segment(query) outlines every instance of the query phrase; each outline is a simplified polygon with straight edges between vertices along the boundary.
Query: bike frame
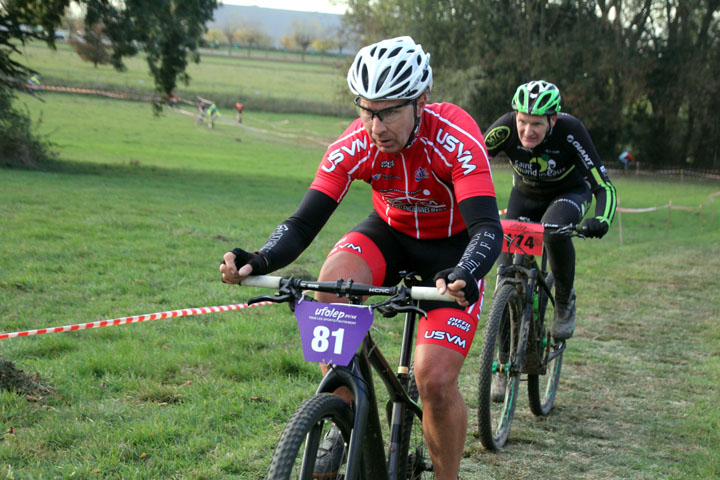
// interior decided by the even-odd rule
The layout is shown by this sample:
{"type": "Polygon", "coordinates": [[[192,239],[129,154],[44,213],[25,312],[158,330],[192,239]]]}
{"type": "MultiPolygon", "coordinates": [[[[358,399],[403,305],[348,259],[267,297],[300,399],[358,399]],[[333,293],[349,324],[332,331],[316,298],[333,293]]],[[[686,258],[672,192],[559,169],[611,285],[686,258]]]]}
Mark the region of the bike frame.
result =
{"type": "Polygon", "coordinates": [[[534,310],[534,294],[537,284],[546,293],[549,301],[555,306],[555,299],[546,281],[547,275],[547,253],[543,245],[542,257],[539,266],[534,255],[522,254],[513,254],[513,264],[506,266],[499,266],[498,271],[498,278],[496,290],[501,286],[508,283],[521,286],[524,297],[523,315],[519,329],[517,356],[514,367],[521,373],[540,374],[545,374],[546,368],[549,362],[564,351],[565,346],[564,342],[554,351],[542,356],[536,351],[534,342],[530,352],[537,355],[527,357],[528,347],[528,338],[537,331],[536,318],[533,314],[534,310]],[[534,359],[529,362],[526,361],[526,357],[534,359]]]}
{"type": "MultiPolygon", "coordinates": [[[[352,431],[350,435],[345,479],[399,480],[400,445],[408,409],[422,422],[422,409],[409,395],[407,391],[411,379],[410,368],[416,322],[419,314],[426,315],[418,306],[419,299],[451,302],[453,298],[446,294],[440,295],[435,288],[412,285],[412,273],[407,273],[405,287],[380,287],[358,284],[340,279],[336,282],[311,282],[267,276],[249,277],[244,281],[245,285],[279,290],[278,295],[254,297],[247,304],[268,300],[278,303],[291,302],[305,298],[312,299],[301,293],[305,290],[326,292],[349,298],[352,304],[361,304],[363,296],[383,295],[391,298],[370,306],[388,318],[405,312],[399,367],[396,375],[368,332],[348,366],[331,366],[318,387],[317,393],[333,393],[340,387],[347,387],[354,395],[354,417],[352,431]],[[390,416],[390,433],[389,458],[386,462],[378,405],[372,374],[373,368],[386,386],[393,409],[390,416]]],[[[306,449],[303,454],[302,476],[308,479],[311,472],[306,471],[317,452],[306,449]]],[[[307,433],[311,444],[316,444],[318,440],[319,431],[307,433]]],[[[428,464],[422,464],[423,471],[430,471],[428,464]]],[[[415,464],[407,466],[414,469],[419,466],[416,459],[415,464]]]]}
{"type": "MultiPolygon", "coordinates": [[[[365,337],[361,346],[348,367],[333,366],[323,378],[316,393],[333,392],[340,387],[347,387],[353,393],[355,414],[353,429],[349,443],[346,480],[356,480],[361,478],[391,480],[398,480],[398,459],[400,437],[406,408],[410,408],[422,422],[422,408],[408,396],[409,370],[417,313],[407,311],[403,332],[402,347],[397,375],[393,374],[391,367],[369,333],[365,337]],[[393,405],[390,427],[390,448],[389,463],[386,460],[378,407],[373,380],[372,369],[376,371],[385,385],[393,405]]],[[[305,455],[314,455],[314,452],[306,452],[305,455]]]]}

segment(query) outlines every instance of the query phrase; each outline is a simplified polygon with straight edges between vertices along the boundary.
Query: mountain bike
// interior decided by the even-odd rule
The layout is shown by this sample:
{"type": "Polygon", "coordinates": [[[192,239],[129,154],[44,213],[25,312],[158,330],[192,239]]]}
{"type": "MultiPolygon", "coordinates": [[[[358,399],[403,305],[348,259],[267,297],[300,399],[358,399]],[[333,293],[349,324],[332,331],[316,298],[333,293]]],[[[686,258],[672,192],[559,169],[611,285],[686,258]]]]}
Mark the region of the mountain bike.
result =
{"type": "Polygon", "coordinates": [[[566,341],[554,342],[545,318],[552,320],[555,304],[553,275],[547,271],[547,254],[542,241],[544,232],[575,237],[584,237],[576,225],[555,225],[518,221],[502,220],[504,235],[503,251],[513,254],[511,265],[498,265],[496,289],[493,296],[493,303],[485,326],[479,378],[478,409],[478,429],[481,442],[486,449],[494,450],[502,448],[508,439],[515,409],[520,381],[527,380],[530,410],[537,416],[546,416],[551,410],[557,393],[566,341]],[[537,255],[541,255],[539,265],[537,255]]]}
{"type": "Polygon", "coordinates": [[[312,479],[318,449],[331,427],[339,428],[343,451],[343,461],[338,471],[320,478],[352,480],[397,480],[431,478],[432,465],[427,454],[422,431],[422,413],[411,360],[415,326],[419,315],[427,315],[418,307],[417,300],[453,300],[446,294],[441,296],[435,287],[418,287],[413,277],[407,275],[403,286],[380,287],[339,280],[335,282],[317,282],[266,276],[248,277],[241,285],[276,289],[276,295],[255,297],[248,304],[269,300],[277,303],[288,302],[297,317],[306,361],[321,361],[330,367],[317,389],[316,394],[304,402],[291,417],[275,449],[267,476],[267,480],[312,479]],[[405,313],[399,364],[395,374],[370,334],[370,326],[375,310],[387,318],[405,313]],[[386,449],[373,379],[373,369],[384,383],[389,399],[385,409],[388,437],[386,449]],[[351,304],[327,304],[316,302],[302,291],[327,292],[349,298],[351,304]],[[343,385],[353,393],[354,400],[351,406],[333,392],[343,385]],[[382,296],[384,300],[368,305],[360,305],[363,297],[382,296]]]}

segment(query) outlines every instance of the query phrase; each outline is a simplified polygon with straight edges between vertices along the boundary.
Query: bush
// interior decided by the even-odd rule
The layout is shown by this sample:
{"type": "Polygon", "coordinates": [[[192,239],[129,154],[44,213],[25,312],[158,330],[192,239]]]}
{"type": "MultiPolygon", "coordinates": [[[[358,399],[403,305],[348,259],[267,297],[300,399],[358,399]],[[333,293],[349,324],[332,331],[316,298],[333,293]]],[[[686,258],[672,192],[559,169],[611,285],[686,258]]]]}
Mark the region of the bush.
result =
{"type": "MultiPolygon", "coordinates": [[[[0,86],[0,133],[0,166],[11,167],[37,168],[44,164],[49,163],[54,157],[50,142],[39,134],[33,132],[33,126],[27,110],[23,112],[14,108],[13,103],[15,96],[11,89],[0,86]]],[[[39,120],[36,126],[40,124],[39,120]]]]}

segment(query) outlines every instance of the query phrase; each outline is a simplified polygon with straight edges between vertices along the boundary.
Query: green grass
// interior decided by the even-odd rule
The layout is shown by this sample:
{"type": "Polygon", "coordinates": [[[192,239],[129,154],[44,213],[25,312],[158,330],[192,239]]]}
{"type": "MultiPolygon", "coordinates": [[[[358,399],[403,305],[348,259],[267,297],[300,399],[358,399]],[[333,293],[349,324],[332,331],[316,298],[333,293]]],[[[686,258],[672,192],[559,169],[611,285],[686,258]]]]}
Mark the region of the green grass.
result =
{"type": "MultiPolygon", "coordinates": [[[[191,307],[240,303],[261,292],[221,284],[217,267],[223,253],[234,246],[258,248],[276,224],[291,214],[311,181],[327,142],[342,132],[345,123],[335,118],[248,112],[241,127],[224,115],[214,131],[196,123],[193,115],[171,111],[153,118],[149,105],[74,96],[46,95],[44,103],[23,96],[34,116],[43,115],[42,129],[55,141],[62,161],[42,171],[0,170],[0,330],[7,332],[191,307]]],[[[623,245],[617,223],[604,240],[578,241],[578,329],[567,351],[556,409],[546,420],[533,418],[522,395],[507,448],[495,454],[483,450],[475,435],[476,375],[481,338],[479,333],[460,381],[471,420],[461,478],[716,478],[720,473],[720,381],[718,280],[720,231],[715,203],[697,212],[672,211],[666,240],[667,211],[623,215],[623,245]]],[[[317,367],[302,360],[296,326],[284,305],[68,333],[0,340],[0,354],[56,391],[39,399],[0,390],[0,478],[128,478],[261,479],[273,446],[290,414],[320,381],[317,367]]],[[[614,177],[623,207],[640,208],[667,204],[698,206],[720,187],[717,183],[677,184],[669,180],[614,177]]],[[[370,211],[369,187],[356,183],[330,222],[297,264],[316,275],[331,244],[370,211]]],[[[378,342],[392,359],[396,352],[397,322],[378,320],[378,342]]],[[[493,170],[501,207],[510,189],[510,170],[499,165],[493,170]]]]}
{"type": "MultiPolygon", "coordinates": [[[[176,90],[178,97],[194,101],[197,95],[216,101],[220,107],[233,108],[236,101],[240,100],[248,110],[298,111],[299,106],[310,111],[333,113],[351,111],[344,73],[345,65],[336,63],[313,63],[272,59],[202,55],[200,64],[190,62],[186,71],[192,79],[189,85],[179,84],[176,90]]],[[[90,63],[82,61],[67,43],[58,42],[56,51],[41,43],[31,43],[21,49],[23,63],[40,72],[42,85],[80,86],[93,89],[153,93],[154,83],[144,57],[140,55],[125,59],[126,71],[119,73],[111,65],[101,65],[96,68],[90,63]]]]}

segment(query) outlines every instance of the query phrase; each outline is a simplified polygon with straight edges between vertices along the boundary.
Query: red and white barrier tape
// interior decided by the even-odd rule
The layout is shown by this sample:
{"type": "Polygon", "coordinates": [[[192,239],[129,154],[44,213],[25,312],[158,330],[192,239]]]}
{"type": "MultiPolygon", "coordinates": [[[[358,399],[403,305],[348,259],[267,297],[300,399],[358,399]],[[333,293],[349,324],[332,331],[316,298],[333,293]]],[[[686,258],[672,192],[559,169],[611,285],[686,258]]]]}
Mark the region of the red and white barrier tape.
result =
{"type": "Polygon", "coordinates": [[[65,326],[44,328],[40,329],[0,334],[0,340],[10,338],[51,333],[59,333],[111,326],[142,322],[175,317],[188,316],[237,310],[259,306],[274,304],[274,302],[264,301],[252,305],[244,304],[236,304],[185,309],[148,314],[125,317],[86,323],[65,326]]]}

